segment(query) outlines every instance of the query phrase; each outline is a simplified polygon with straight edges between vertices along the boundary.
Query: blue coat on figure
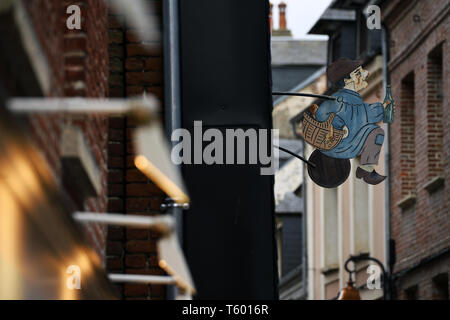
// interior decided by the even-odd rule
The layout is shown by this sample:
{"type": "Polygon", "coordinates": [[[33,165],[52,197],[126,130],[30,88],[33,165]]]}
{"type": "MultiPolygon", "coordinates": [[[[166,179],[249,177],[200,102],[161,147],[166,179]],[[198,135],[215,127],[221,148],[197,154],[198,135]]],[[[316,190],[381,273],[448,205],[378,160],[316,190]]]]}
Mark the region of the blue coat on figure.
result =
{"type": "MultiPolygon", "coordinates": [[[[363,100],[359,93],[348,89],[342,89],[332,95],[338,98],[336,101],[327,101],[322,104],[316,112],[315,116],[318,121],[323,122],[327,120],[332,112],[335,114],[332,124],[334,128],[341,130],[347,127],[348,134],[334,149],[326,151],[321,149],[322,153],[332,158],[347,159],[351,159],[356,157],[360,154],[367,137],[375,130],[381,128],[376,124],[383,120],[384,116],[384,109],[381,103],[368,104],[363,102],[363,100]]],[[[381,145],[383,144],[384,136],[380,136],[377,141],[381,145]]]]}

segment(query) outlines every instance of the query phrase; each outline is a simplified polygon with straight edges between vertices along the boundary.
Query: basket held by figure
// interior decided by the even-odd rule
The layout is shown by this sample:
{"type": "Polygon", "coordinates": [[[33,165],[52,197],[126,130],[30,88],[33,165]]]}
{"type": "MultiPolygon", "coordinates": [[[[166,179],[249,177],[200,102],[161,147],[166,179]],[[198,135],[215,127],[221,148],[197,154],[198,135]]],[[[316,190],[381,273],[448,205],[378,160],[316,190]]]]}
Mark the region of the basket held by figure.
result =
{"type": "Polygon", "coordinates": [[[302,134],[306,142],[318,149],[325,150],[330,150],[336,147],[341,141],[345,135],[345,131],[333,128],[332,123],[336,114],[331,113],[329,117],[326,121],[322,122],[315,120],[312,116],[305,112],[304,117],[302,124],[302,134]]]}

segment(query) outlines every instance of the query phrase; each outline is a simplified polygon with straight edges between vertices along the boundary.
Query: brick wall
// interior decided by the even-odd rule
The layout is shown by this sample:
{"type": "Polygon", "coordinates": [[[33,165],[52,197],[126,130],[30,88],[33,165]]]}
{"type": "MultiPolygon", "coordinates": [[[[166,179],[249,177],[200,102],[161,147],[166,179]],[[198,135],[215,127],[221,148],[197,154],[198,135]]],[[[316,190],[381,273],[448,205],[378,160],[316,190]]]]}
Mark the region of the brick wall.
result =
{"type": "MultiPolygon", "coordinates": [[[[449,47],[449,2],[445,0],[427,1],[413,1],[396,0],[387,2],[382,9],[383,20],[389,30],[391,58],[389,64],[393,94],[397,104],[396,120],[391,126],[391,228],[392,236],[396,241],[397,261],[394,272],[405,272],[428,257],[444,252],[450,247],[450,215],[449,210],[450,198],[448,165],[450,146],[450,117],[449,113],[441,110],[448,110],[449,75],[450,66],[449,47]],[[437,176],[443,176],[445,183],[435,191],[429,191],[424,187],[437,176]],[[417,199],[401,209],[398,204],[409,193],[415,195],[417,199]]],[[[418,286],[418,298],[425,298],[423,283],[429,283],[430,272],[422,272],[419,267],[415,281],[418,286]]],[[[402,277],[399,281],[400,291],[406,289],[407,280],[412,277],[411,273],[401,273],[402,277]]],[[[443,258],[438,260],[437,265],[449,263],[443,258]]],[[[414,282],[407,285],[412,287],[414,282]]]]}
{"type": "MultiPolygon", "coordinates": [[[[443,281],[447,280],[447,287],[450,286],[448,279],[444,279],[446,274],[448,278],[448,266],[450,262],[450,255],[448,255],[439,260],[430,262],[421,268],[413,270],[398,281],[397,287],[399,288],[397,298],[403,300],[414,300],[419,299],[426,300],[437,299],[441,300],[446,298],[440,289],[438,279],[444,275],[443,281]]],[[[447,293],[448,295],[448,288],[447,293]]]]}
{"type": "Polygon", "coordinates": [[[65,22],[63,22],[65,11],[62,2],[58,0],[33,0],[26,2],[26,7],[28,10],[35,33],[40,44],[47,57],[52,74],[51,81],[51,92],[46,93],[49,95],[56,96],[60,96],[63,94],[64,82],[64,44],[65,22]]]}
{"type": "MultiPolygon", "coordinates": [[[[160,30],[151,31],[146,33],[147,37],[142,41],[138,38],[134,29],[127,24],[123,16],[111,11],[109,17],[110,95],[116,97],[125,97],[140,96],[145,92],[154,94],[162,100],[163,94],[162,47],[160,30]]],[[[129,119],[117,117],[110,119],[108,153],[109,157],[108,168],[108,211],[128,214],[147,215],[158,214],[160,206],[166,195],[134,167],[133,161],[135,154],[131,143],[135,124],[129,119]]],[[[156,243],[158,235],[152,231],[129,228],[109,228],[108,233],[107,260],[107,267],[110,272],[160,275],[164,274],[157,264],[156,243]]],[[[126,284],[118,286],[119,291],[124,299],[165,299],[165,285],[144,285],[126,284]]],[[[148,13],[149,18],[161,18],[161,1],[149,1],[152,6],[148,13]]]]}
{"type": "MultiPolygon", "coordinates": [[[[27,7],[30,18],[38,40],[47,57],[51,73],[51,90],[45,94],[51,96],[62,96],[64,89],[64,30],[61,23],[62,15],[62,6],[60,1],[56,0],[48,1],[29,1],[27,7]]],[[[46,159],[50,167],[55,178],[60,176],[61,168],[59,158],[58,136],[61,131],[62,121],[61,117],[56,116],[52,117],[47,117],[36,115],[30,118],[30,127],[33,138],[39,149],[46,159]]]]}
{"type": "MultiPolygon", "coordinates": [[[[88,0],[82,1],[35,0],[27,2],[27,7],[34,29],[48,60],[51,73],[52,84],[50,92],[45,93],[49,96],[63,96],[104,97],[108,95],[108,87],[107,83],[108,75],[107,34],[107,9],[102,1],[88,0]],[[82,30],[67,30],[66,25],[66,7],[71,4],[78,4],[82,9],[82,30]]],[[[106,184],[107,138],[108,118],[96,116],[73,119],[60,115],[33,115],[29,120],[32,136],[39,149],[45,157],[57,182],[63,191],[67,194],[68,204],[74,209],[99,212],[106,211],[106,184]],[[69,122],[81,127],[101,174],[101,191],[99,196],[95,198],[81,199],[77,196],[78,190],[71,189],[71,185],[62,181],[62,173],[59,144],[62,130],[69,122]]],[[[103,258],[104,252],[106,232],[102,226],[92,224],[86,227],[86,234],[92,245],[103,258]]]]}
{"type": "Polygon", "coordinates": [[[393,181],[394,189],[398,191],[401,197],[416,193],[415,187],[416,183],[415,152],[416,139],[415,132],[415,88],[414,73],[410,73],[401,81],[400,94],[400,98],[397,118],[400,124],[392,134],[393,144],[399,145],[401,152],[396,155],[400,156],[400,172],[397,178],[393,181]]]}
{"type": "Polygon", "coordinates": [[[443,55],[442,57],[443,48],[440,44],[436,49],[428,55],[427,68],[427,120],[428,124],[427,139],[428,167],[428,177],[429,179],[441,176],[444,172],[444,163],[443,152],[444,148],[443,143],[443,98],[444,94],[443,89],[443,55]]]}

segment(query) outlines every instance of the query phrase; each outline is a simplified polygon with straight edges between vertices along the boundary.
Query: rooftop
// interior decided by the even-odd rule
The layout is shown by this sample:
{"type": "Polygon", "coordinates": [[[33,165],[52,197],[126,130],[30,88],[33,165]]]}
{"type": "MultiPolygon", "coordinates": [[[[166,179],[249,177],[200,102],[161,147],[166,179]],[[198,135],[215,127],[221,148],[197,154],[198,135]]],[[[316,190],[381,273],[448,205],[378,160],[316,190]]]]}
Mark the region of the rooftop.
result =
{"type": "Polygon", "coordinates": [[[325,65],[327,62],[327,41],[316,40],[312,41],[302,40],[279,40],[273,39],[272,44],[272,66],[301,65],[325,65]]]}

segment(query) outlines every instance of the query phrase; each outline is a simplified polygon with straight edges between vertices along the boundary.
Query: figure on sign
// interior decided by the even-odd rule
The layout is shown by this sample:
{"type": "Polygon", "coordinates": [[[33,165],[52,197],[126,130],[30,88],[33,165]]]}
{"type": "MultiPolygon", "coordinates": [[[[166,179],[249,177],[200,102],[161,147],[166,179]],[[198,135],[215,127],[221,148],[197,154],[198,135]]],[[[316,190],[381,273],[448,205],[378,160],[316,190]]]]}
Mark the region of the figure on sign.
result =
{"type": "Polygon", "coordinates": [[[354,61],[342,57],[327,67],[327,78],[341,89],[332,95],[336,99],[323,102],[320,106],[312,105],[309,111],[305,112],[303,123],[303,137],[308,143],[317,148],[310,157],[309,161],[316,164],[316,167],[309,166],[308,170],[311,177],[318,185],[329,188],[334,188],[346,181],[350,171],[350,159],[361,156],[361,163],[356,172],[356,178],[364,180],[367,184],[377,185],[387,178],[374,170],[374,166],[378,164],[380,151],[384,141],[384,130],[380,127],[379,122],[393,123],[395,106],[388,86],[385,102],[369,104],[364,102],[359,92],[368,86],[367,79],[370,73],[361,67],[363,61],[354,61]]]}

